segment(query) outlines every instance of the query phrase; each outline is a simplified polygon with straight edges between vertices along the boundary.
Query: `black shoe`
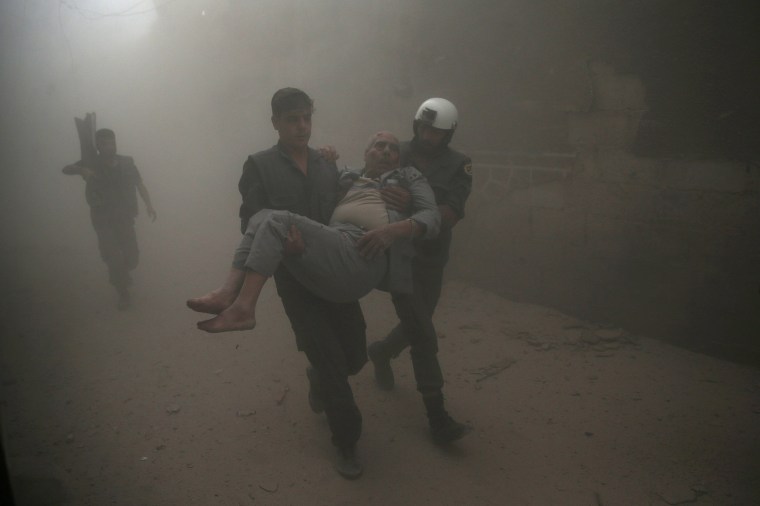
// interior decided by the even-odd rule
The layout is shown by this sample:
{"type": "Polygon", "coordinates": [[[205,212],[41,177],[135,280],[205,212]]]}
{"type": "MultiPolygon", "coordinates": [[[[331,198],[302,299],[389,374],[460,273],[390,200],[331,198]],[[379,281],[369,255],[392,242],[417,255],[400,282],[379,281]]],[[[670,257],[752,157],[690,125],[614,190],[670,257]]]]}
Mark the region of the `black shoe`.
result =
{"type": "Polygon", "coordinates": [[[363,468],[356,454],[355,446],[350,446],[348,447],[338,448],[338,454],[334,466],[338,473],[345,478],[351,480],[359,478],[363,472],[363,468]]]}
{"type": "Polygon", "coordinates": [[[381,342],[374,342],[369,345],[367,349],[368,355],[374,366],[374,373],[376,381],[379,387],[384,390],[389,391],[394,388],[395,382],[393,371],[390,365],[390,358],[381,352],[381,342]]]}
{"type": "Polygon", "coordinates": [[[319,414],[324,412],[325,404],[321,394],[321,389],[319,383],[319,379],[316,371],[312,366],[307,366],[306,373],[309,383],[308,399],[311,410],[315,413],[319,414]]]}
{"type": "Polygon", "coordinates": [[[457,422],[447,414],[446,415],[434,420],[430,420],[430,431],[434,442],[438,444],[446,444],[461,439],[471,430],[467,425],[457,422]]]}

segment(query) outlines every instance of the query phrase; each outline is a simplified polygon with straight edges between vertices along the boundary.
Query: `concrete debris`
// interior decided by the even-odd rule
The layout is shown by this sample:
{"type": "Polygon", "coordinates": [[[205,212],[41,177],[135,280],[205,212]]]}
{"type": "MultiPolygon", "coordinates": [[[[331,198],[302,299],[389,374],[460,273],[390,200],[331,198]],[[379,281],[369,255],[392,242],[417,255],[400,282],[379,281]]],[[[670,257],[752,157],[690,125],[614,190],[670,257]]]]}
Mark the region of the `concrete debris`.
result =
{"type": "Polygon", "coordinates": [[[276,493],[279,487],[277,482],[273,484],[264,484],[266,485],[259,484],[258,487],[262,490],[269,493],[276,493]]]}
{"type": "Polygon", "coordinates": [[[478,383],[486,379],[494,376],[500,373],[515,363],[517,360],[510,357],[506,357],[499,361],[472,371],[472,374],[478,376],[475,381],[478,383]]]}
{"type": "Polygon", "coordinates": [[[582,332],[580,340],[585,343],[593,345],[598,344],[601,340],[599,336],[594,332],[587,329],[582,332]]]}
{"type": "Polygon", "coordinates": [[[694,491],[691,487],[683,485],[679,485],[673,484],[668,490],[662,491],[656,494],[666,503],[672,506],[686,504],[696,503],[701,494],[694,491]]]}
{"type": "Polygon", "coordinates": [[[279,406],[283,404],[287,395],[289,391],[289,386],[285,385],[283,392],[280,398],[277,400],[276,404],[279,406]]]}
{"type": "Polygon", "coordinates": [[[596,336],[602,341],[616,341],[624,337],[624,331],[618,328],[616,329],[600,329],[595,332],[596,336]]]}
{"type": "MultiPolygon", "coordinates": [[[[614,351],[637,344],[636,338],[627,334],[623,329],[603,327],[589,324],[590,325],[572,325],[563,327],[563,331],[559,331],[555,334],[549,331],[544,331],[537,335],[527,331],[517,331],[516,339],[541,351],[547,351],[561,346],[593,351],[602,356],[612,356],[614,351]]],[[[513,334],[501,329],[502,334],[513,337],[513,334]]]]}

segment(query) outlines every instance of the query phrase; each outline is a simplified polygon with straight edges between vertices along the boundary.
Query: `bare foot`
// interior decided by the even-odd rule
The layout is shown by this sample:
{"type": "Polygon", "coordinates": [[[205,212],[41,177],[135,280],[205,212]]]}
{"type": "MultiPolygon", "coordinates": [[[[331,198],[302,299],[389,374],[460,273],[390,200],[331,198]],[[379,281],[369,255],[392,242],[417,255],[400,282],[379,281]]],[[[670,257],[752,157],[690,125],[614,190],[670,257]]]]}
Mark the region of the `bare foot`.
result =
{"type": "Polygon", "coordinates": [[[186,303],[189,308],[197,312],[212,314],[219,314],[229,307],[234,301],[238,294],[218,289],[216,289],[203,296],[196,298],[188,299],[186,303]]]}
{"type": "Polygon", "coordinates": [[[217,316],[208,320],[205,320],[197,323],[197,327],[201,330],[211,333],[218,333],[232,331],[252,330],[256,324],[255,316],[241,309],[237,306],[231,306],[223,311],[217,316]]]}

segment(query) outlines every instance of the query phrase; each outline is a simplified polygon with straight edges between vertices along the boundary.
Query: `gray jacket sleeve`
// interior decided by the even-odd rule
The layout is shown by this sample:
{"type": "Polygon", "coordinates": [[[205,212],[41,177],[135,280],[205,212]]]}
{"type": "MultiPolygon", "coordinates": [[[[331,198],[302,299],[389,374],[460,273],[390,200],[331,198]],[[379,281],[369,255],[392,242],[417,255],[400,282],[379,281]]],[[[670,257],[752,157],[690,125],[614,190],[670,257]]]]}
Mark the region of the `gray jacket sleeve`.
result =
{"type": "MultiPolygon", "coordinates": [[[[426,179],[417,169],[409,167],[394,170],[386,178],[396,178],[402,186],[410,192],[412,203],[411,216],[388,209],[389,218],[392,223],[409,217],[426,228],[422,238],[427,239],[436,237],[440,229],[441,220],[433,191],[426,179]]],[[[415,254],[414,242],[410,239],[394,241],[389,250],[389,267],[384,280],[378,288],[395,293],[411,293],[413,288],[412,269],[412,259],[415,254]]]]}
{"type": "Polygon", "coordinates": [[[431,239],[437,236],[440,230],[441,220],[435,198],[434,192],[423,175],[416,169],[412,167],[399,168],[400,179],[411,194],[412,204],[412,213],[410,218],[414,220],[419,224],[425,226],[425,233],[420,237],[423,239],[431,239]]]}

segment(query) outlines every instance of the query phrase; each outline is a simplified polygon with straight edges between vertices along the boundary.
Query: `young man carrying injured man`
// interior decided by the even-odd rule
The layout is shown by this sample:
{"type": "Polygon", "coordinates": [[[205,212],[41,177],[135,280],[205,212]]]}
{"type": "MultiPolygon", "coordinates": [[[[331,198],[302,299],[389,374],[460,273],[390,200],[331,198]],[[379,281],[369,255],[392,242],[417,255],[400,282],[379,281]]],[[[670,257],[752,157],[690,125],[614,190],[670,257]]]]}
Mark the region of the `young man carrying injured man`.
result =
{"type": "Polygon", "coordinates": [[[430,238],[438,233],[440,218],[432,191],[422,175],[411,167],[399,168],[399,140],[390,132],[377,132],[365,152],[365,168],[361,174],[348,171],[341,176],[341,184],[350,185],[344,198],[337,204],[329,227],[288,211],[261,210],[250,219],[248,228],[235,253],[230,273],[222,286],[204,296],[188,300],[187,305],[196,311],[219,315],[198,323],[198,328],[211,333],[253,329],[256,323],[255,306],[264,284],[282,261],[301,283],[318,296],[334,302],[346,302],[359,299],[376,287],[396,292],[411,290],[411,257],[413,253],[412,239],[419,237],[430,238]],[[378,192],[387,184],[399,184],[411,193],[411,217],[407,218],[399,212],[387,209],[378,192]],[[286,251],[285,244],[289,238],[296,244],[295,251],[286,251]]]}

